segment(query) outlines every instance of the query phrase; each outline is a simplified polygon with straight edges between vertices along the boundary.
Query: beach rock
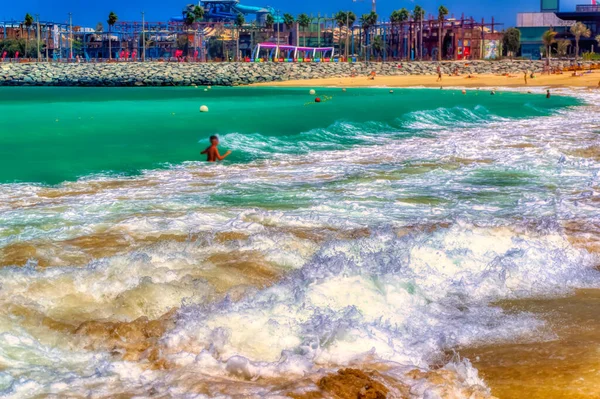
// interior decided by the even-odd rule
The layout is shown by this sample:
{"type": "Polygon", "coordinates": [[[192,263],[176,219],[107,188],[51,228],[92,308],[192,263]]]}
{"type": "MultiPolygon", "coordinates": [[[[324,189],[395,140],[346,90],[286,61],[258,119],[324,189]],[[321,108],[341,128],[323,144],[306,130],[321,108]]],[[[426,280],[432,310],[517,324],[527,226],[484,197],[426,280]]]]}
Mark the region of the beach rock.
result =
{"type": "MultiPolygon", "coordinates": [[[[461,75],[476,74],[506,74],[521,75],[526,71],[541,73],[546,61],[514,60],[500,60],[498,61],[445,61],[440,63],[433,61],[414,61],[339,63],[176,63],[163,62],[91,63],[0,63],[0,86],[37,85],[60,86],[190,86],[197,84],[219,86],[244,85],[259,82],[267,82],[334,77],[365,76],[373,70],[380,76],[413,75],[424,75],[431,76],[436,75],[438,64],[445,75],[458,71],[461,75]]],[[[554,60],[552,66],[561,68],[570,65],[570,61],[554,60]]],[[[581,61],[583,67],[590,65],[591,61],[581,61]]]]}

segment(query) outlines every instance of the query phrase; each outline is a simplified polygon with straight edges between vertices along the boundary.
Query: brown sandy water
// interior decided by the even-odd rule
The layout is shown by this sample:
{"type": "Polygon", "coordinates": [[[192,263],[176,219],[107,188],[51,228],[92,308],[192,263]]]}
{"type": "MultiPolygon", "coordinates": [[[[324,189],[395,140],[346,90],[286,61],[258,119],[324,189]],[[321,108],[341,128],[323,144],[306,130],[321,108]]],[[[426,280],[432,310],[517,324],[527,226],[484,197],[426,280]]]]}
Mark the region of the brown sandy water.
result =
{"type": "Polygon", "coordinates": [[[546,321],[548,330],[555,334],[555,338],[538,342],[518,342],[462,349],[458,351],[461,355],[469,358],[491,388],[494,395],[502,399],[516,399],[520,398],[537,399],[557,398],[572,399],[591,399],[600,397],[600,289],[577,290],[574,295],[563,298],[514,300],[497,303],[508,312],[531,312],[546,321]]]}

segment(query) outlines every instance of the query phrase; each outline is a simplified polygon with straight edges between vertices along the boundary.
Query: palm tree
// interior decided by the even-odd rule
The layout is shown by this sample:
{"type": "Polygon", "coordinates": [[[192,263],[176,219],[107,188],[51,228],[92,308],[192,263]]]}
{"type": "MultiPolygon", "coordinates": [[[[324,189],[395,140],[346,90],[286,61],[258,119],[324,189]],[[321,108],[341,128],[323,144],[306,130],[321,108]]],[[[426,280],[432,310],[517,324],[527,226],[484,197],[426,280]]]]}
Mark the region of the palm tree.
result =
{"type": "MultiPolygon", "coordinates": [[[[369,31],[372,26],[376,25],[378,19],[378,15],[374,12],[373,11],[368,14],[363,14],[360,19],[360,21],[365,37],[365,46],[367,46],[369,31]]],[[[365,60],[367,57],[367,53],[365,53],[365,60]]],[[[372,52],[372,46],[371,48],[371,54],[372,52]]]]}
{"type": "Polygon", "coordinates": [[[557,45],[557,51],[558,55],[563,57],[567,55],[568,49],[568,47],[572,44],[570,40],[566,39],[560,39],[556,41],[557,45]]]}
{"type": "MultiPolygon", "coordinates": [[[[410,19],[410,12],[405,8],[401,8],[399,12],[400,16],[400,21],[402,24],[410,19]]],[[[399,32],[402,33],[403,35],[403,32],[399,32]]],[[[404,55],[406,55],[405,53],[404,55]]]]}
{"type": "Polygon", "coordinates": [[[342,27],[346,26],[347,24],[348,13],[344,11],[340,11],[334,15],[334,19],[339,29],[339,53],[341,57],[342,51],[342,27]]]}
{"type": "Polygon", "coordinates": [[[272,29],[275,23],[273,15],[269,14],[268,13],[265,19],[265,27],[268,29],[272,29]]]}
{"type": "Polygon", "coordinates": [[[551,48],[552,44],[556,43],[556,41],[555,37],[557,34],[557,32],[551,29],[548,30],[543,33],[542,37],[542,41],[546,50],[547,64],[549,65],[551,54],[551,48]]]}
{"type": "MultiPolygon", "coordinates": [[[[350,31],[346,34],[349,36],[352,31],[353,33],[353,27],[356,21],[357,17],[355,13],[351,11],[350,10],[347,14],[347,27],[350,31]]],[[[347,47],[346,52],[346,57],[348,57],[348,53],[349,49],[347,47]]],[[[346,40],[347,45],[348,43],[348,39],[349,37],[347,35],[346,40]]]]}
{"type": "Polygon", "coordinates": [[[193,9],[194,5],[190,4],[183,9],[182,14],[183,18],[183,22],[185,26],[189,27],[194,23],[195,19],[194,12],[193,14],[193,9]]]}
{"type": "Polygon", "coordinates": [[[294,16],[288,13],[284,13],[283,18],[283,22],[288,32],[288,33],[288,42],[290,38],[290,34],[289,32],[291,32],[295,22],[294,16]]]}
{"type": "Polygon", "coordinates": [[[111,36],[112,26],[118,21],[118,17],[115,13],[111,11],[109,14],[108,18],[107,23],[109,27],[109,60],[112,60],[112,55],[111,36]]]}
{"type": "Polygon", "coordinates": [[[288,30],[291,30],[295,22],[294,16],[288,13],[285,13],[283,16],[283,20],[284,24],[288,30]]]}
{"type": "Polygon", "coordinates": [[[235,18],[234,23],[237,28],[236,49],[236,60],[239,61],[240,52],[239,48],[240,38],[240,29],[245,23],[245,18],[243,14],[242,13],[238,13],[235,18]]]}
{"type": "Polygon", "coordinates": [[[190,26],[204,17],[204,10],[202,6],[192,4],[188,4],[182,11],[183,21],[185,25],[190,26]]]}
{"type": "MultiPolygon", "coordinates": [[[[390,16],[390,22],[392,26],[392,32],[394,31],[394,27],[397,34],[398,39],[396,48],[398,53],[400,42],[401,24],[409,18],[409,12],[404,8],[402,9],[393,11],[390,16]]],[[[394,40],[392,33],[392,46],[394,40]]]]}
{"type": "Polygon", "coordinates": [[[420,60],[422,60],[422,24],[423,18],[425,13],[421,6],[415,5],[413,12],[413,20],[419,23],[419,31],[415,35],[415,58],[417,58],[417,54],[420,60]],[[420,35],[420,40],[419,38],[420,35]]]}
{"type": "Polygon", "coordinates": [[[28,57],[28,46],[30,39],[30,33],[31,27],[34,21],[34,18],[28,13],[26,13],[24,20],[24,24],[27,28],[27,37],[25,53],[25,57],[28,57]]]}
{"type": "Polygon", "coordinates": [[[443,43],[442,36],[442,29],[444,22],[445,18],[449,13],[448,9],[445,6],[441,5],[438,9],[438,61],[442,61],[442,41],[443,43]]]}
{"type": "Polygon", "coordinates": [[[570,27],[570,31],[575,37],[576,47],[575,54],[575,58],[577,59],[579,55],[579,41],[581,37],[589,38],[591,35],[591,31],[587,26],[580,22],[576,23],[570,27]]]}
{"type": "Polygon", "coordinates": [[[195,19],[196,22],[201,20],[204,18],[205,12],[204,8],[198,5],[195,5],[193,11],[193,12],[195,19]]]}
{"type": "Polygon", "coordinates": [[[311,19],[310,18],[307,14],[303,13],[297,17],[298,24],[302,29],[303,27],[304,35],[304,46],[306,46],[306,28],[308,28],[309,27],[311,23],[311,19]]]}
{"type": "Polygon", "coordinates": [[[381,53],[385,48],[385,45],[381,36],[378,35],[373,38],[371,46],[377,56],[379,57],[381,53]]]}

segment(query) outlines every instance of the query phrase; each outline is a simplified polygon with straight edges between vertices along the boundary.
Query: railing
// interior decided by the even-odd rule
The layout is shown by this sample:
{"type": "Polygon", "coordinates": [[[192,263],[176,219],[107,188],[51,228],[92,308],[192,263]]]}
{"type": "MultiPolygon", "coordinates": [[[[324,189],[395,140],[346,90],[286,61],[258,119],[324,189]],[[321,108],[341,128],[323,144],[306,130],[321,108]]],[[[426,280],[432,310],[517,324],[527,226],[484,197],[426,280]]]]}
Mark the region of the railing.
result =
{"type": "Polygon", "coordinates": [[[600,12],[600,5],[576,5],[576,12],[600,12]]]}

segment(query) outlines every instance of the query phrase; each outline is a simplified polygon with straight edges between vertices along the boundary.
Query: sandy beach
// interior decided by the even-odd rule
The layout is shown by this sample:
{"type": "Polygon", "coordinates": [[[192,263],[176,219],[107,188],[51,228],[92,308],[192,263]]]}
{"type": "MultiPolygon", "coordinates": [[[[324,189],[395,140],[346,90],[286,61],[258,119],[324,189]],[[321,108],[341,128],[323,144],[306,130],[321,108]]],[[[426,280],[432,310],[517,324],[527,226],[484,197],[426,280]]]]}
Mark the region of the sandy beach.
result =
{"type": "Polygon", "coordinates": [[[413,87],[417,86],[430,87],[548,87],[579,87],[600,88],[600,71],[596,70],[589,73],[584,73],[580,76],[574,76],[570,73],[547,75],[536,75],[533,79],[529,78],[526,86],[522,75],[512,75],[508,76],[492,75],[452,76],[444,76],[441,82],[437,82],[437,76],[431,75],[377,76],[373,81],[364,76],[316,79],[273,82],[255,84],[255,86],[288,87],[307,87],[311,86],[348,87],[413,87]]]}

